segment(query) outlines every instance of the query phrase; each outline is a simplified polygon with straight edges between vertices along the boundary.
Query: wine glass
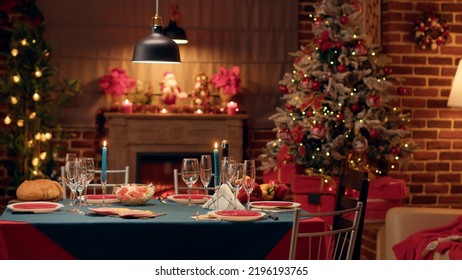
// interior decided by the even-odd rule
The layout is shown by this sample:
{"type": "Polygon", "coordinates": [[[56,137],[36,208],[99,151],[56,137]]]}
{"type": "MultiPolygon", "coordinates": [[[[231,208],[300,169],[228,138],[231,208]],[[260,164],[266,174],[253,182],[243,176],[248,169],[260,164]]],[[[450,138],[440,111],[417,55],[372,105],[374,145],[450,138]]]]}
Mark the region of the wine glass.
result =
{"type": "Polygon", "coordinates": [[[254,160],[245,160],[244,163],[244,170],[242,179],[243,183],[242,185],[244,188],[247,194],[247,209],[250,209],[250,195],[253,188],[253,186],[255,182],[256,173],[255,162],[254,160]]]}
{"type": "Polygon", "coordinates": [[[239,163],[233,162],[228,165],[228,172],[227,176],[229,176],[228,179],[228,183],[233,193],[233,205],[234,209],[237,209],[237,196],[242,185],[244,173],[244,165],[243,163],[239,163]]]}
{"type": "Polygon", "coordinates": [[[94,159],[90,157],[86,157],[81,160],[84,162],[86,169],[86,174],[84,184],[84,196],[80,198],[83,199],[84,205],[86,206],[90,206],[90,205],[87,201],[87,194],[88,184],[94,179],[95,173],[95,166],[94,159]]]}
{"type": "Polygon", "coordinates": [[[212,160],[210,155],[201,155],[200,164],[200,176],[201,182],[204,188],[204,194],[207,195],[208,193],[207,189],[210,184],[211,179],[212,175],[212,160]]]}
{"type": "Polygon", "coordinates": [[[188,201],[186,205],[186,206],[190,206],[194,205],[191,201],[191,193],[192,187],[197,181],[199,177],[199,163],[197,159],[195,158],[185,158],[182,160],[181,169],[181,173],[183,181],[187,184],[188,188],[188,201]]]}
{"type": "Polygon", "coordinates": [[[69,187],[70,191],[69,212],[76,212],[75,204],[76,194],[76,187],[77,183],[76,181],[77,177],[76,170],[76,159],[77,157],[75,153],[67,153],[65,157],[65,167],[64,165],[65,171],[64,180],[66,185],[69,187]]]}
{"type": "Polygon", "coordinates": [[[221,184],[229,182],[227,177],[228,173],[227,166],[231,163],[235,163],[235,161],[233,157],[229,156],[227,157],[223,157],[222,161],[221,162],[220,172],[221,176],[220,178],[221,184]]]}

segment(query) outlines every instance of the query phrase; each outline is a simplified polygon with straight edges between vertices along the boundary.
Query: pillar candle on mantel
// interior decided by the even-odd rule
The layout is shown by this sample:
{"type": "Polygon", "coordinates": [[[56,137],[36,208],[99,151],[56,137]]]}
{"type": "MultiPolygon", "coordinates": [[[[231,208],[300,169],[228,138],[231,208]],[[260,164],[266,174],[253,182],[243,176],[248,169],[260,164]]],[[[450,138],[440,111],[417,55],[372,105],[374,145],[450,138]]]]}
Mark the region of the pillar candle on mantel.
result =
{"type": "Polygon", "coordinates": [[[106,141],[103,142],[102,152],[102,156],[101,173],[101,180],[102,182],[106,182],[106,178],[107,164],[107,149],[106,145],[107,145],[106,141]]]}
{"type": "Polygon", "coordinates": [[[213,152],[213,162],[214,166],[215,182],[215,186],[219,186],[220,184],[220,170],[219,165],[220,167],[218,148],[218,144],[216,141],[215,144],[213,152]]]}
{"type": "Polygon", "coordinates": [[[133,108],[133,104],[127,99],[126,98],[122,105],[122,109],[121,109],[123,113],[130,114],[132,113],[133,108]]]}
{"type": "Polygon", "coordinates": [[[236,112],[236,108],[237,110],[238,104],[236,102],[232,101],[231,100],[228,104],[227,102],[227,114],[230,115],[234,115],[236,112]]]}

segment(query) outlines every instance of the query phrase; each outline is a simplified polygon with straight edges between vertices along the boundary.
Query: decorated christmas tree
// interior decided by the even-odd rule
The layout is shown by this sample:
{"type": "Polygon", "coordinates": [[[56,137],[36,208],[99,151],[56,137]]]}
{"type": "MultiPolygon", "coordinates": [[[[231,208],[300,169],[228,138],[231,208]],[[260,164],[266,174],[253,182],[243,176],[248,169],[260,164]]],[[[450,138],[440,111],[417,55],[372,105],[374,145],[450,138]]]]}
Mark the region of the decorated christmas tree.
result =
{"type": "Polygon", "coordinates": [[[370,46],[370,37],[362,31],[363,18],[362,11],[362,1],[342,0],[325,0],[315,5],[316,14],[312,15],[314,38],[312,42],[294,53],[293,71],[285,74],[279,83],[285,108],[277,108],[277,112],[270,119],[274,121],[277,139],[266,144],[265,153],[260,156],[263,171],[273,171],[278,168],[277,158],[282,159],[284,163],[294,163],[306,167],[306,171],[326,175],[338,176],[344,167],[373,172],[378,175],[384,175],[388,169],[398,170],[406,165],[415,146],[409,139],[409,115],[393,105],[394,95],[405,94],[407,90],[401,86],[401,81],[394,77],[387,57],[380,53],[380,48],[370,46]]]}
{"type": "Polygon", "coordinates": [[[2,114],[3,123],[0,127],[1,134],[0,139],[1,143],[6,146],[8,160],[2,162],[9,172],[12,187],[17,187],[22,181],[29,179],[51,177],[56,176],[56,168],[57,164],[55,161],[56,151],[59,147],[58,142],[62,135],[57,117],[58,110],[64,102],[79,91],[79,82],[67,80],[56,82],[52,79],[57,70],[50,63],[51,48],[43,37],[44,26],[42,14],[35,6],[34,2],[30,1],[28,6],[12,6],[10,12],[11,22],[2,26],[8,37],[6,50],[2,51],[1,55],[5,62],[5,71],[0,82],[0,101],[5,110],[2,114]]]}

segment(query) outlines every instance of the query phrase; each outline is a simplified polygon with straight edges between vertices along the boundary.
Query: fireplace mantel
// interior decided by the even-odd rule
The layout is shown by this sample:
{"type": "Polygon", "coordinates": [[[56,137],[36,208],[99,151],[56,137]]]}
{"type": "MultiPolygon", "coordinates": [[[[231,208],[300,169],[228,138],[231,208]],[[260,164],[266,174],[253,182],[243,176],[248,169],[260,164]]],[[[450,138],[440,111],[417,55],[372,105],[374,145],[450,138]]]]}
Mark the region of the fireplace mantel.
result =
{"type": "Polygon", "coordinates": [[[114,113],[105,113],[108,129],[108,169],[120,169],[126,165],[130,165],[130,181],[135,183],[137,171],[137,155],[143,153],[211,153],[215,142],[221,144],[222,140],[228,140],[230,146],[229,155],[235,157],[238,162],[243,160],[243,152],[244,122],[248,119],[248,115],[241,114],[231,115],[179,114],[148,114],[136,113],[132,114],[114,113]]]}

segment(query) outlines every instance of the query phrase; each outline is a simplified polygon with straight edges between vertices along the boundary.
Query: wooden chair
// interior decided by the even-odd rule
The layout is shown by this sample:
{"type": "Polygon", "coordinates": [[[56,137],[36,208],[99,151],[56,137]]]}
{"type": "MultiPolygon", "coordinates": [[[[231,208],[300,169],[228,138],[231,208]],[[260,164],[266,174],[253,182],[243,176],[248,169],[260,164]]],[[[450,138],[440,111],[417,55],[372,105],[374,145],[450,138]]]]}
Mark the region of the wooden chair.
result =
{"type": "Polygon", "coordinates": [[[297,249],[306,249],[307,255],[303,254],[304,258],[316,260],[351,260],[353,256],[356,239],[358,232],[359,223],[363,205],[362,202],[357,202],[353,208],[335,211],[318,213],[308,213],[301,209],[295,209],[294,215],[290,246],[289,259],[293,261],[296,257],[297,249]],[[332,228],[324,231],[312,232],[300,232],[300,223],[303,217],[309,219],[317,217],[322,218],[332,217],[330,218],[348,221],[348,223],[342,223],[342,227],[332,228]]]}
{"type": "MultiPolygon", "coordinates": [[[[175,194],[182,194],[187,193],[187,185],[184,183],[180,185],[179,182],[180,179],[182,182],[181,173],[177,170],[179,169],[175,169],[173,170],[174,190],[175,194]]],[[[204,193],[204,189],[202,186],[200,179],[199,178],[196,184],[195,183],[192,189],[192,193],[204,193]]]]}
{"type": "MultiPolygon", "coordinates": [[[[107,181],[106,187],[109,189],[121,184],[129,184],[129,166],[125,166],[125,169],[111,170],[107,170],[107,181]],[[111,174],[114,174],[114,178],[110,177],[111,174]],[[120,177],[124,178],[122,181],[120,177]]],[[[101,188],[101,182],[100,178],[101,170],[95,170],[95,177],[92,182],[88,184],[87,194],[90,189],[93,189],[93,193],[96,193],[96,189],[101,188]]],[[[64,198],[67,197],[66,193],[65,174],[64,165],[61,168],[61,184],[64,189],[64,198]]],[[[111,193],[108,190],[107,193],[111,193]]]]}
{"type": "MultiPolygon", "coordinates": [[[[367,202],[369,184],[368,173],[351,169],[341,175],[337,188],[334,211],[349,209],[356,207],[357,202],[362,202],[362,211],[359,218],[357,231],[352,258],[356,260],[360,260],[361,242],[363,229],[367,202]]],[[[333,221],[333,230],[343,228],[351,222],[338,215],[333,221]]]]}

